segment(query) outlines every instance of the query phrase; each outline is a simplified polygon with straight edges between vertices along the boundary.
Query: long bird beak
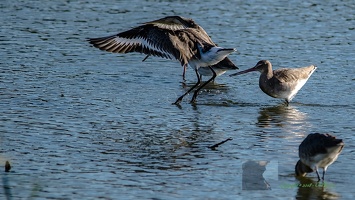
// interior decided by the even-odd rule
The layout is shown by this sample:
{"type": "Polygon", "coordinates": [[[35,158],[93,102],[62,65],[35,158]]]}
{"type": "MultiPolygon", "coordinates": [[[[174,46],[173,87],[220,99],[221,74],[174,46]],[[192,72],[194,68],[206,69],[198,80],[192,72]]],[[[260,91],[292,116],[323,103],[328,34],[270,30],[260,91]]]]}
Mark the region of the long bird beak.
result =
{"type": "Polygon", "coordinates": [[[237,51],[237,49],[233,48],[223,48],[221,49],[220,49],[216,52],[222,51],[226,51],[230,53],[237,51]]]}
{"type": "Polygon", "coordinates": [[[255,66],[249,69],[242,71],[229,75],[230,76],[234,76],[243,74],[254,71],[258,71],[257,70],[258,65],[255,66]]]}

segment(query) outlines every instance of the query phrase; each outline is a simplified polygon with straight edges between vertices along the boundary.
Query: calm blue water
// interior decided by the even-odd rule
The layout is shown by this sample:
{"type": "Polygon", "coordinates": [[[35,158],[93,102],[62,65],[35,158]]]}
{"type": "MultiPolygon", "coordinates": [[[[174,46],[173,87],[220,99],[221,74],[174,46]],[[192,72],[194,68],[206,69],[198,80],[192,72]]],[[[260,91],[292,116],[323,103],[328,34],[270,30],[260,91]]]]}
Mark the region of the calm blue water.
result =
{"type": "MultiPolygon", "coordinates": [[[[7,159],[13,166],[10,173],[0,172],[0,199],[245,199],[354,199],[354,132],[355,16],[355,5],[353,1],[330,1],[314,0],[309,2],[289,1],[237,1],[222,3],[215,1],[196,3],[188,1],[53,1],[0,1],[1,28],[0,33],[0,165],[4,166],[7,159]],[[169,15],[179,15],[192,18],[210,34],[214,42],[224,47],[238,48],[238,52],[229,56],[242,70],[254,66],[258,60],[269,59],[275,68],[286,67],[299,67],[314,64],[319,67],[288,107],[282,106],[282,101],[265,95],[258,87],[258,72],[233,77],[226,75],[217,78],[215,85],[210,86],[199,95],[195,106],[189,105],[190,95],[181,103],[181,108],[170,104],[187,89],[182,83],[182,68],[178,62],[152,57],[142,63],[143,55],[135,53],[122,55],[103,52],[88,45],[85,38],[105,36],[129,29],[141,23],[169,15]],[[325,187],[298,187],[299,181],[294,176],[294,166],[298,159],[298,145],[311,132],[331,133],[345,141],[345,147],[337,161],[328,168],[325,187]],[[247,165],[256,161],[267,168],[263,175],[272,190],[243,190],[243,179],[249,177],[246,169],[258,169],[247,165]],[[207,147],[229,138],[233,139],[212,150],[207,147]]],[[[186,82],[189,87],[197,80],[193,72],[189,67],[186,82]]],[[[316,180],[316,174],[309,174],[306,183],[316,180]]]]}

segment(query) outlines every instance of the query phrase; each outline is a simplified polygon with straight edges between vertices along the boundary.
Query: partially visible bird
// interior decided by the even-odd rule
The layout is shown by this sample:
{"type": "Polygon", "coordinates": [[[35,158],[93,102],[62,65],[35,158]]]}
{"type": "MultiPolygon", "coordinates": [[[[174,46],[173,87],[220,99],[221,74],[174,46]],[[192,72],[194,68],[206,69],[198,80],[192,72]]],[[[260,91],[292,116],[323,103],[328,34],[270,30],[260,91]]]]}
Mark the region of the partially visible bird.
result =
{"type": "Polygon", "coordinates": [[[259,80],[259,86],[262,91],[268,95],[275,98],[285,99],[287,105],[295,96],[298,92],[304,85],[310,77],[317,67],[312,65],[306,67],[296,68],[283,68],[275,70],[272,70],[272,65],[270,61],[266,60],[261,60],[253,67],[249,69],[236,73],[229,75],[234,76],[254,71],[259,71],[261,74],[259,80]]]}
{"type": "Polygon", "coordinates": [[[10,161],[6,161],[5,166],[5,172],[10,172],[11,168],[11,166],[9,162],[10,161]]]}
{"type": "MultiPolygon", "coordinates": [[[[223,75],[226,72],[230,70],[234,70],[239,69],[227,56],[226,59],[225,59],[218,63],[210,67],[215,71],[217,76],[223,75]]],[[[200,79],[202,80],[202,76],[206,76],[210,77],[213,76],[213,73],[209,68],[201,67],[198,70],[198,71],[200,75],[200,79]]],[[[187,67],[185,64],[183,67],[183,80],[185,80],[185,76],[187,67]]],[[[142,61],[145,61],[149,56],[148,54],[142,61]]]]}
{"type": "Polygon", "coordinates": [[[226,57],[236,49],[232,48],[225,48],[219,47],[213,43],[211,39],[205,31],[191,19],[178,16],[170,16],[164,18],[144,23],[140,26],[131,29],[111,36],[98,38],[87,39],[93,46],[105,51],[117,53],[121,53],[138,52],[143,53],[149,56],[156,56],[180,61],[181,65],[185,67],[189,65],[194,69],[198,80],[196,84],[176,100],[174,104],[179,104],[186,95],[199,85],[201,81],[200,79],[199,68],[207,68],[211,70],[212,74],[212,78],[207,81],[195,90],[191,102],[194,103],[199,91],[207,84],[214,79],[217,75],[213,68],[213,65],[219,65],[219,62],[225,60],[224,63],[236,66],[226,57]]]}
{"type": "MultiPolygon", "coordinates": [[[[223,75],[225,73],[230,70],[233,70],[240,69],[232,63],[228,58],[226,59],[225,59],[215,65],[212,66],[212,68],[215,72],[217,76],[223,75]]],[[[202,76],[212,77],[213,76],[213,72],[208,68],[200,67],[198,70],[198,71],[200,75],[201,80],[202,80],[202,76]]],[[[214,82],[214,79],[213,80],[214,82]]]]}
{"type": "Polygon", "coordinates": [[[316,133],[312,134],[309,134],[299,146],[299,156],[300,160],[296,163],[295,170],[296,176],[304,176],[308,173],[316,171],[318,177],[318,181],[321,180],[318,169],[323,167],[323,174],[322,179],[324,182],[324,177],[328,166],[332,164],[338,157],[342,150],[344,146],[342,139],[338,139],[330,134],[325,134],[316,133]]]}

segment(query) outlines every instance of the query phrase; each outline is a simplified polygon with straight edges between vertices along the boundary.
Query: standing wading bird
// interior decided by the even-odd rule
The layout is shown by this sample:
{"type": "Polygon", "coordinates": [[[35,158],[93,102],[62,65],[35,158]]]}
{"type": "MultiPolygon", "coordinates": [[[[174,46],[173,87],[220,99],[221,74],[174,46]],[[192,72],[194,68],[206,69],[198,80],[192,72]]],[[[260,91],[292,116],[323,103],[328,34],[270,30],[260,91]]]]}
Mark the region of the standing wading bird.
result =
{"type": "Polygon", "coordinates": [[[300,160],[297,163],[295,167],[295,172],[297,176],[304,176],[308,173],[316,171],[318,177],[318,181],[321,181],[319,173],[318,168],[323,168],[323,174],[322,179],[324,182],[324,177],[327,169],[329,165],[330,165],[336,160],[338,156],[341,152],[344,146],[342,139],[336,139],[335,137],[328,134],[323,134],[315,133],[313,134],[309,134],[299,146],[299,156],[300,160]]]}
{"type": "Polygon", "coordinates": [[[307,81],[312,74],[316,70],[317,66],[311,65],[306,67],[296,68],[283,68],[275,70],[272,70],[272,65],[270,61],[266,60],[261,60],[252,68],[236,73],[229,75],[232,76],[238,75],[254,71],[259,71],[261,74],[259,80],[259,86],[262,91],[271,97],[285,99],[287,106],[290,101],[294,98],[297,93],[303,86],[307,81]]]}
{"type": "Polygon", "coordinates": [[[98,38],[90,38],[88,40],[93,46],[106,51],[116,53],[122,53],[139,52],[148,55],[145,59],[149,56],[156,56],[180,61],[181,65],[185,67],[189,65],[194,69],[198,80],[196,84],[176,100],[174,104],[179,104],[185,96],[200,84],[200,75],[198,71],[200,67],[210,68],[213,76],[207,81],[195,90],[191,102],[194,103],[198,94],[201,89],[215,78],[217,74],[213,68],[222,65],[232,65],[236,67],[227,57],[231,52],[237,51],[233,48],[224,48],[216,46],[204,30],[191,19],[184,18],[179,16],[170,16],[158,20],[147,22],[142,25],[126,31],[110,36],[98,38]]]}

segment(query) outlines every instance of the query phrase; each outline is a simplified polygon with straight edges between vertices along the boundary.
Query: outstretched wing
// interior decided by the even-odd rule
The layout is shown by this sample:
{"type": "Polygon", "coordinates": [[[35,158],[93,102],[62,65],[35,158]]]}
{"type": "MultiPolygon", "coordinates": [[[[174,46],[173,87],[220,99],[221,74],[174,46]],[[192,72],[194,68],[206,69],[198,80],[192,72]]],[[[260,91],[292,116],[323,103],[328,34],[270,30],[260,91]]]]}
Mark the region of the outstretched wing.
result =
{"type": "Polygon", "coordinates": [[[156,28],[151,25],[143,25],[130,30],[106,37],[92,38],[87,40],[95,47],[105,51],[116,53],[123,53],[138,52],[150,55],[171,59],[179,59],[179,53],[173,47],[169,37],[169,33],[160,29],[156,28]]]}
{"type": "Polygon", "coordinates": [[[144,23],[145,25],[150,24],[162,29],[166,29],[174,31],[184,29],[195,29],[200,32],[198,33],[205,38],[206,42],[213,43],[206,31],[193,20],[192,19],[179,16],[168,16],[157,20],[156,20],[144,23]]]}
{"type": "MultiPolygon", "coordinates": [[[[159,29],[161,29],[168,32],[171,31],[179,35],[180,41],[187,42],[185,41],[190,42],[188,41],[183,38],[187,35],[191,35],[189,36],[190,38],[192,34],[195,39],[196,39],[201,43],[205,43],[214,44],[209,36],[204,29],[200,26],[193,20],[192,19],[179,16],[168,16],[166,17],[148,22],[142,23],[145,25],[151,25],[159,29]],[[180,34],[183,32],[185,34],[180,34]]],[[[185,44],[187,47],[191,47],[191,48],[196,45],[194,44],[185,44]]],[[[150,55],[148,55],[141,61],[145,61],[150,55]]],[[[177,40],[173,40],[174,44],[175,46],[177,41],[177,40]]],[[[179,46],[184,45],[184,44],[179,44],[181,45],[179,46]]],[[[190,55],[186,57],[193,56],[191,55],[190,55]]]]}
{"type": "Polygon", "coordinates": [[[143,25],[124,32],[119,33],[111,36],[98,38],[91,38],[87,40],[95,47],[105,51],[116,53],[124,53],[137,52],[159,57],[170,59],[175,59],[180,61],[182,65],[187,64],[189,60],[197,54],[196,42],[201,42],[201,39],[195,35],[196,33],[193,28],[183,29],[175,31],[166,29],[162,29],[151,24],[143,25]]]}
{"type": "Polygon", "coordinates": [[[160,28],[163,29],[173,30],[174,31],[189,28],[198,28],[199,26],[191,19],[186,18],[179,16],[168,16],[160,19],[147,22],[143,23],[145,25],[150,24],[160,28]]]}
{"type": "Polygon", "coordinates": [[[191,19],[185,18],[178,16],[170,16],[153,21],[147,22],[142,25],[120,33],[105,37],[87,39],[95,47],[105,51],[116,53],[124,53],[137,52],[146,54],[147,56],[144,60],[149,56],[155,56],[170,59],[174,59],[179,60],[182,65],[186,65],[191,58],[198,56],[199,53],[197,49],[196,43],[199,43],[203,45],[215,45],[202,27],[198,25],[191,19]]]}

